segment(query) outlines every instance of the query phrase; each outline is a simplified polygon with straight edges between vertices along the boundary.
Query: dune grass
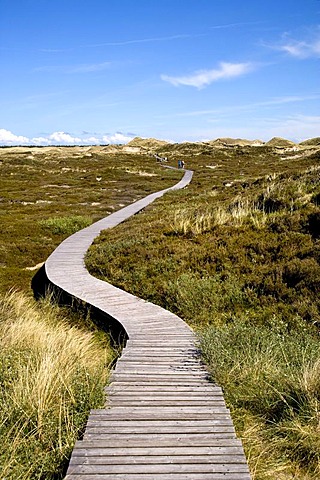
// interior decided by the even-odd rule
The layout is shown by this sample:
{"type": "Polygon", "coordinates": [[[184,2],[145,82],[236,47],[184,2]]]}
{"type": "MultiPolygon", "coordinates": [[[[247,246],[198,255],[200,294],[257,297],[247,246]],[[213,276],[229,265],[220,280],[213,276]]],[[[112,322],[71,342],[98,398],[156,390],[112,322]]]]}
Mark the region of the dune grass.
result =
{"type": "Polygon", "coordinates": [[[111,349],[107,347],[107,337],[101,343],[92,332],[70,325],[67,318],[62,318],[58,308],[47,301],[39,305],[22,294],[15,292],[0,298],[0,435],[0,465],[1,477],[10,480],[23,479],[57,479],[62,477],[75,441],[83,430],[90,409],[104,405],[103,388],[107,381],[108,367],[113,358],[111,349]]]}

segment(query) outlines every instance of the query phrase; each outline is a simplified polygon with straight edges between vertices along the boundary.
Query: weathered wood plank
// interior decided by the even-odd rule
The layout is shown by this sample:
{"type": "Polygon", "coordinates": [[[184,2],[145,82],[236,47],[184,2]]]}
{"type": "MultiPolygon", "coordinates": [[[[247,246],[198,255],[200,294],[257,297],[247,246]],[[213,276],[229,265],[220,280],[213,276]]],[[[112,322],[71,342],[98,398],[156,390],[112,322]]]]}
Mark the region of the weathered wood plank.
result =
{"type": "Polygon", "coordinates": [[[116,391],[109,391],[109,400],[113,402],[118,401],[124,402],[129,400],[129,402],[138,400],[143,401],[165,401],[167,400],[171,402],[174,401],[205,401],[209,406],[211,402],[221,402],[225,403],[223,395],[219,393],[212,394],[211,392],[178,392],[174,391],[156,392],[155,391],[149,392],[142,392],[140,397],[137,393],[132,392],[122,391],[114,392],[116,391]]]}
{"type": "Polygon", "coordinates": [[[111,377],[111,381],[128,382],[131,378],[132,383],[137,381],[142,382],[155,383],[167,385],[174,384],[179,385],[183,384],[192,386],[192,384],[206,384],[208,380],[205,374],[198,375],[178,374],[171,373],[167,375],[161,374],[148,374],[150,375],[136,373],[128,375],[127,374],[113,373],[111,377]]]}
{"type": "Polygon", "coordinates": [[[184,427],[189,428],[194,427],[209,427],[213,429],[218,426],[224,427],[225,426],[233,426],[233,423],[230,417],[224,418],[214,418],[202,420],[187,419],[181,420],[168,420],[164,423],[161,419],[157,420],[125,420],[121,421],[117,420],[113,420],[112,418],[105,420],[100,420],[93,416],[90,416],[87,423],[87,428],[98,425],[102,427],[108,427],[112,429],[112,427],[126,427],[139,428],[140,425],[143,428],[148,428],[148,427],[156,429],[162,427],[171,428],[169,427],[177,428],[184,427]]]}
{"type": "Polygon", "coordinates": [[[128,406],[133,407],[142,406],[140,407],[148,406],[152,406],[153,408],[157,407],[180,406],[195,406],[193,407],[202,406],[207,406],[208,404],[215,407],[224,405],[224,401],[214,401],[208,402],[208,400],[200,401],[194,401],[178,400],[174,401],[166,400],[151,400],[153,399],[145,400],[127,401],[113,400],[109,399],[106,403],[106,407],[112,407],[110,408],[121,406],[128,406]]]}
{"type": "Polygon", "coordinates": [[[124,465],[136,464],[137,465],[160,464],[218,464],[228,464],[231,460],[233,464],[241,464],[245,463],[243,454],[230,456],[228,455],[175,455],[151,455],[147,456],[143,455],[129,455],[111,456],[83,457],[73,456],[69,466],[93,464],[94,465],[115,465],[119,464],[124,465]]]}
{"type": "Polygon", "coordinates": [[[121,434],[125,433],[132,434],[150,433],[154,434],[165,433],[169,434],[180,433],[188,434],[197,433],[206,433],[204,434],[212,433],[213,435],[228,438],[234,438],[235,432],[233,426],[218,426],[214,427],[210,425],[208,426],[172,426],[164,425],[156,427],[143,425],[141,426],[137,425],[131,426],[122,426],[117,425],[112,427],[108,425],[103,426],[102,421],[94,426],[87,424],[85,434],[95,435],[96,434],[109,435],[111,436],[116,433],[121,434]]]}
{"type": "MultiPolygon", "coordinates": [[[[86,433],[85,440],[92,441],[110,441],[114,447],[141,447],[188,446],[210,446],[215,444],[219,437],[212,433],[190,433],[168,434],[164,433],[158,434],[154,433],[150,434],[146,433],[126,434],[94,434],[86,433]]],[[[242,448],[239,447],[239,452],[243,453],[242,448]]]]}
{"type": "Polygon", "coordinates": [[[246,464],[233,463],[228,463],[226,464],[149,464],[147,465],[143,464],[139,465],[133,464],[111,465],[113,464],[105,465],[71,465],[70,469],[70,473],[81,473],[85,475],[91,474],[120,473],[124,474],[133,473],[159,473],[161,474],[187,472],[185,473],[230,473],[228,472],[237,473],[247,473],[248,469],[246,464]]]}
{"type": "Polygon", "coordinates": [[[240,455],[243,450],[239,440],[221,439],[216,439],[214,446],[183,446],[159,447],[139,447],[135,446],[131,447],[123,447],[119,448],[101,441],[78,441],[75,446],[74,455],[79,456],[130,455],[143,455],[144,453],[147,455],[203,455],[240,455]]]}
{"type": "Polygon", "coordinates": [[[89,474],[84,477],[82,474],[69,474],[66,476],[66,480],[111,480],[109,479],[118,480],[251,480],[249,473],[216,473],[212,472],[208,473],[195,473],[197,472],[189,473],[181,473],[165,473],[167,474],[159,473],[160,474],[154,473],[151,474],[147,473],[142,473],[136,474],[132,473],[122,474],[109,473],[99,474],[89,474]]]}
{"type": "Polygon", "coordinates": [[[212,395],[218,394],[222,394],[222,388],[208,382],[202,384],[198,384],[190,385],[186,386],[177,384],[151,384],[148,382],[113,382],[104,388],[112,393],[113,391],[118,392],[124,391],[125,392],[129,391],[133,392],[137,392],[137,388],[139,388],[139,391],[146,392],[163,392],[164,394],[167,392],[183,392],[198,393],[205,392],[209,394],[212,393],[212,395]]]}

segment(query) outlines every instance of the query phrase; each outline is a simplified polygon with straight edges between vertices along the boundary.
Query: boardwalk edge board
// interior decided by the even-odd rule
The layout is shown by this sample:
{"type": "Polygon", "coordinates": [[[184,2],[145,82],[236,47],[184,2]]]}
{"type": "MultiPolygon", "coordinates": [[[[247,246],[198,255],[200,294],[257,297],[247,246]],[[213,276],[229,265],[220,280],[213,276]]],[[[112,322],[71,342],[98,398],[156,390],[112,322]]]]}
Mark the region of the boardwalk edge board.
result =
{"type": "Polygon", "coordinates": [[[194,333],[182,319],[160,307],[137,297],[91,276],[85,268],[84,259],[87,249],[102,230],[114,227],[140,211],[167,192],[186,187],[191,182],[193,171],[186,170],[183,177],[176,185],[148,195],[69,237],[61,243],[46,261],[41,276],[57,291],[62,295],[66,294],[101,313],[113,323],[113,328],[125,336],[126,344],[111,377],[111,384],[106,387],[107,399],[105,409],[91,410],[83,439],[76,442],[65,480],[101,480],[105,479],[142,480],[195,480],[199,479],[226,480],[251,480],[241,442],[236,436],[229,411],[226,407],[221,388],[209,382],[208,373],[201,362],[194,333]]]}

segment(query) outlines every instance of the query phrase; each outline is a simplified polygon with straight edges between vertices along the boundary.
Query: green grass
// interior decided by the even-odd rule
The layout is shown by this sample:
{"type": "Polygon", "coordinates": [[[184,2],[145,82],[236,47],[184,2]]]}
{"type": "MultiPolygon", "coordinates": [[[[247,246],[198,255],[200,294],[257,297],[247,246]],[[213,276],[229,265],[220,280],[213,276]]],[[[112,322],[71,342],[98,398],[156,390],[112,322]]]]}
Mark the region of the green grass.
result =
{"type": "Polygon", "coordinates": [[[91,218],[86,216],[74,215],[66,217],[52,217],[45,220],[42,220],[39,222],[41,227],[55,235],[71,235],[76,232],[88,226],[92,223],[91,218]]]}

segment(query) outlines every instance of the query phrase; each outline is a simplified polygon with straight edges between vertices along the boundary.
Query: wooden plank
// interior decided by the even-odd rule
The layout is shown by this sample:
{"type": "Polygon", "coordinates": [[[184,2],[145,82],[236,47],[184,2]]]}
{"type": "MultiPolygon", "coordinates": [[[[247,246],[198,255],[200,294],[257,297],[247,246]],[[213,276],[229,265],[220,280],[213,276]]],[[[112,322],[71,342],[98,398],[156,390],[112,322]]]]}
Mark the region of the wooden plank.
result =
{"type": "Polygon", "coordinates": [[[214,445],[219,438],[214,433],[190,433],[168,434],[164,433],[160,434],[139,433],[133,434],[97,434],[91,435],[90,433],[86,433],[85,440],[90,440],[107,441],[112,442],[113,447],[137,447],[141,446],[142,447],[187,446],[209,446],[214,445]]]}
{"type": "Polygon", "coordinates": [[[165,474],[161,473],[160,474],[154,473],[150,474],[146,473],[133,474],[135,473],[125,474],[106,473],[102,474],[89,474],[84,476],[81,474],[68,474],[65,478],[65,480],[78,480],[82,479],[87,480],[111,480],[109,479],[118,480],[251,480],[249,473],[239,473],[241,472],[234,473],[230,472],[226,473],[213,473],[215,472],[207,473],[185,473],[179,472],[181,473],[169,473],[165,474]]]}
{"type": "MultiPolygon", "coordinates": [[[[160,420],[164,421],[171,420],[186,420],[191,418],[194,420],[210,420],[213,416],[212,412],[210,413],[206,413],[198,412],[191,415],[187,412],[172,412],[164,414],[159,411],[159,415],[151,412],[147,414],[143,412],[135,412],[129,413],[125,412],[123,413],[113,412],[109,414],[110,408],[108,411],[106,408],[105,413],[98,415],[94,415],[95,418],[104,421],[109,419],[118,420],[130,421],[135,420],[148,420],[146,421],[160,420]]],[[[230,414],[229,410],[222,411],[221,410],[214,413],[214,418],[218,418],[222,419],[226,418],[230,418],[230,414]]]]}
{"type": "Polygon", "coordinates": [[[190,473],[230,473],[228,472],[237,473],[247,473],[248,469],[246,464],[233,463],[228,463],[226,464],[148,464],[147,466],[143,465],[130,464],[114,465],[111,464],[107,465],[71,465],[70,469],[70,473],[81,473],[85,475],[92,474],[101,474],[120,473],[124,474],[133,473],[159,473],[161,474],[185,472],[190,473]]]}
{"type": "Polygon", "coordinates": [[[186,402],[191,401],[197,402],[195,401],[205,402],[209,405],[213,402],[224,402],[224,398],[222,394],[217,393],[213,394],[210,392],[193,392],[189,394],[188,392],[154,392],[142,392],[141,397],[135,392],[117,392],[111,391],[109,394],[109,400],[113,402],[117,401],[126,402],[126,401],[130,402],[139,400],[142,401],[166,401],[166,400],[171,402],[176,401],[182,401],[186,402]],[[181,393],[181,396],[178,394],[181,393]]]}
{"type": "Polygon", "coordinates": [[[127,414],[129,418],[129,416],[135,413],[146,416],[151,415],[157,419],[157,415],[164,417],[168,414],[179,414],[179,413],[192,416],[194,414],[212,415],[221,413],[230,412],[225,406],[212,407],[209,405],[202,407],[173,407],[171,406],[167,407],[163,407],[155,412],[153,407],[114,407],[107,409],[95,409],[91,410],[91,415],[108,415],[120,413],[123,414],[127,414]]]}
{"type": "Polygon", "coordinates": [[[127,465],[135,464],[137,465],[160,464],[205,464],[229,464],[231,459],[233,465],[236,464],[241,464],[245,463],[243,455],[235,455],[231,457],[228,455],[173,455],[151,455],[147,456],[143,455],[139,456],[135,455],[136,456],[130,455],[112,456],[82,457],[74,456],[70,462],[70,466],[82,465],[86,465],[90,464],[95,465],[118,465],[116,464],[127,465]]]}
{"type": "Polygon", "coordinates": [[[119,385],[113,383],[112,386],[105,387],[105,391],[110,395],[116,394],[117,395],[133,395],[133,396],[137,394],[137,390],[141,391],[141,395],[145,396],[160,395],[158,396],[176,395],[181,393],[181,395],[196,396],[198,395],[211,397],[220,396],[224,398],[222,391],[217,390],[213,390],[208,386],[197,386],[171,385],[169,386],[152,384],[142,385],[137,383],[127,384],[123,384],[119,385]]]}
{"type": "Polygon", "coordinates": [[[187,455],[191,456],[202,455],[239,455],[243,452],[241,444],[238,440],[222,439],[217,439],[214,446],[178,446],[165,447],[161,446],[155,447],[140,447],[136,446],[130,447],[117,447],[110,444],[106,445],[105,443],[96,441],[80,441],[76,442],[74,453],[77,456],[100,456],[123,455],[142,455],[146,454],[146,456],[161,455],[187,455]]]}
{"type": "Polygon", "coordinates": [[[112,418],[105,420],[100,420],[95,417],[90,415],[87,423],[87,427],[97,426],[98,425],[102,427],[110,427],[108,428],[117,427],[121,428],[123,427],[140,428],[138,427],[146,428],[150,427],[154,429],[160,428],[163,426],[177,428],[184,427],[188,428],[195,427],[209,427],[213,429],[218,426],[224,427],[225,426],[233,426],[233,423],[230,417],[226,418],[215,418],[203,420],[193,420],[188,419],[182,420],[166,420],[165,424],[162,420],[125,420],[121,421],[117,420],[112,420],[112,418]]]}
{"type": "Polygon", "coordinates": [[[174,384],[178,385],[181,384],[187,385],[198,384],[207,384],[208,380],[204,374],[199,375],[177,374],[172,373],[166,375],[164,374],[141,374],[137,373],[128,375],[120,373],[113,373],[111,376],[111,381],[115,381],[126,382],[130,381],[135,382],[137,381],[142,382],[154,383],[167,385],[174,384]]]}
{"type": "Polygon", "coordinates": [[[81,474],[72,474],[65,476],[66,480],[76,480],[83,478],[86,480],[106,480],[110,479],[123,480],[194,480],[208,480],[206,479],[215,480],[250,480],[250,474],[243,472],[244,473],[239,472],[235,473],[231,472],[225,473],[218,473],[214,472],[208,473],[197,473],[195,472],[191,473],[181,472],[179,473],[154,473],[150,474],[146,473],[133,474],[135,473],[119,474],[112,473],[110,474],[89,474],[84,476],[81,474]]]}
{"type": "Polygon", "coordinates": [[[122,382],[112,382],[104,388],[114,391],[137,391],[137,387],[143,391],[150,391],[164,392],[168,391],[191,392],[212,392],[212,394],[218,393],[222,393],[222,388],[208,382],[190,385],[186,386],[177,384],[158,384],[151,384],[148,382],[122,382]]]}
{"type": "Polygon", "coordinates": [[[179,398],[172,398],[168,397],[158,398],[152,398],[152,395],[148,398],[132,398],[117,396],[113,396],[108,398],[106,403],[106,407],[124,406],[137,407],[151,406],[170,407],[180,406],[193,407],[199,406],[208,407],[216,407],[220,406],[225,407],[225,402],[223,398],[179,398]]]}
{"type": "Polygon", "coordinates": [[[180,433],[184,433],[188,434],[193,433],[211,433],[217,436],[223,434],[226,436],[232,434],[231,438],[235,438],[235,431],[233,426],[199,426],[195,425],[181,426],[170,426],[163,424],[157,427],[150,425],[151,426],[141,425],[143,426],[135,425],[130,425],[122,426],[116,425],[112,427],[109,425],[103,426],[102,422],[95,425],[95,426],[87,424],[85,432],[85,435],[89,434],[93,435],[94,434],[111,435],[117,433],[121,434],[125,433],[138,434],[143,433],[150,434],[169,433],[167,434],[180,433]]]}

